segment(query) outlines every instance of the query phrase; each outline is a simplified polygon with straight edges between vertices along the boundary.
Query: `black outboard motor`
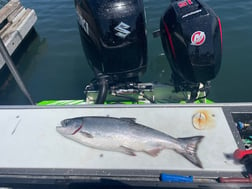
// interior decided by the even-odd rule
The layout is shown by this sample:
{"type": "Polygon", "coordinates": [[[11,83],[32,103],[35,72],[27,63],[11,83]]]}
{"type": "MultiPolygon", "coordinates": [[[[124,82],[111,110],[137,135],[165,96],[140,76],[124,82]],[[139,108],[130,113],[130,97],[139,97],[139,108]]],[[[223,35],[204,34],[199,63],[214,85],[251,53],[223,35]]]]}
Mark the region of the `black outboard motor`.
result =
{"type": "Polygon", "coordinates": [[[209,6],[199,0],[173,0],[161,19],[160,23],[160,27],[162,43],[165,53],[169,61],[172,70],[175,87],[178,91],[185,86],[189,87],[191,91],[198,87],[199,83],[205,83],[215,78],[220,68],[222,53],[222,33],[220,20],[209,6]]]}
{"type": "Polygon", "coordinates": [[[100,92],[96,103],[103,103],[106,97],[107,87],[115,83],[137,81],[139,75],[145,72],[147,64],[147,44],[145,24],[145,17],[143,4],[142,0],[75,0],[75,6],[77,11],[79,27],[83,48],[90,65],[94,71],[98,82],[98,87],[100,92]]]}

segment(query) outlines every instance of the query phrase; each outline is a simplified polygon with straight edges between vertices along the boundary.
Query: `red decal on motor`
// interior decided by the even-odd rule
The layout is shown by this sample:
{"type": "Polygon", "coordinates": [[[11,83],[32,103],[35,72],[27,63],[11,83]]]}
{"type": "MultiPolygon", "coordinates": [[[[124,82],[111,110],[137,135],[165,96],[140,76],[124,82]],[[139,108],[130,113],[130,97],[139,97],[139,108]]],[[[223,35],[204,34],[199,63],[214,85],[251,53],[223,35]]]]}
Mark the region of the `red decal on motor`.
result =
{"type": "Polygon", "coordinates": [[[171,35],[168,27],[164,20],[163,21],[163,22],[165,29],[169,42],[171,49],[174,59],[176,59],[176,55],[174,45],[173,44],[171,35]]]}
{"type": "Polygon", "coordinates": [[[193,33],[191,37],[191,45],[199,46],[203,44],[205,42],[206,36],[204,32],[200,31],[197,31],[193,33]]]}
{"type": "Polygon", "coordinates": [[[178,2],[179,9],[180,8],[182,8],[188,5],[186,1],[180,1],[182,2],[178,2]]]}
{"type": "Polygon", "coordinates": [[[181,1],[177,3],[180,9],[181,8],[182,8],[188,5],[192,5],[192,3],[193,5],[192,0],[184,0],[182,1],[181,1]]]}
{"type": "Polygon", "coordinates": [[[191,5],[193,4],[191,0],[187,0],[188,4],[191,5]]]}
{"type": "Polygon", "coordinates": [[[221,50],[223,45],[222,42],[223,44],[222,33],[222,28],[220,18],[218,16],[218,22],[220,31],[221,45],[221,50]]]}

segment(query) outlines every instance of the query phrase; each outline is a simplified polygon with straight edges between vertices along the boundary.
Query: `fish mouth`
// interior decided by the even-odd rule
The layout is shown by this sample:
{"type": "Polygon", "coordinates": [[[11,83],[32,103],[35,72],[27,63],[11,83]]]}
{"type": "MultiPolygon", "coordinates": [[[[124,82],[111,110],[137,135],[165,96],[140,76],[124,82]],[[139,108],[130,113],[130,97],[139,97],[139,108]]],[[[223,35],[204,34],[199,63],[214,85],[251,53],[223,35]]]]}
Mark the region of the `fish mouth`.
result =
{"type": "Polygon", "coordinates": [[[63,120],[59,123],[62,125],[57,127],[66,127],[66,123],[65,122],[67,121],[63,120]]]}
{"type": "Polygon", "coordinates": [[[65,135],[66,134],[65,129],[64,127],[60,126],[56,126],[56,131],[63,135],[65,135]]]}
{"type": "Polygon", "coordinates": [[[67,133],[66,125],[65,120],[63,120],[60,122],[60,126],[56,126],[56,131],[63,135],[66,135],[67,133]]]}
{"type": "Polygon", "coordinates": [[[69,126],[68,123],[69,123],[68,120],[63,120],[60,122],[61,126],[56,126],[56,131],[62,135],[66,136],[67,135],[74,135],[80,131],[82,129],[83,125],[77,126],[69,126]]]}

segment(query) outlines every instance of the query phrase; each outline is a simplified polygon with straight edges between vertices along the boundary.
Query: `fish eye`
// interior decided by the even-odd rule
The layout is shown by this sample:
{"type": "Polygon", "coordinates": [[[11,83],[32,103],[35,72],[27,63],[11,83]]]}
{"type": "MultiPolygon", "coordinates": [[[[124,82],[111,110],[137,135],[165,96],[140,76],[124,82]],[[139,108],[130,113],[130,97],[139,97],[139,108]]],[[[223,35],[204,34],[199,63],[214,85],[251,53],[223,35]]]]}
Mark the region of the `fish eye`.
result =
{"type": "Polygon", "coordinates": [[[65,120],[65,124],[67,125],[71,124],[72,121],[70,119],[66,119],[68,120],[65,120]]]}

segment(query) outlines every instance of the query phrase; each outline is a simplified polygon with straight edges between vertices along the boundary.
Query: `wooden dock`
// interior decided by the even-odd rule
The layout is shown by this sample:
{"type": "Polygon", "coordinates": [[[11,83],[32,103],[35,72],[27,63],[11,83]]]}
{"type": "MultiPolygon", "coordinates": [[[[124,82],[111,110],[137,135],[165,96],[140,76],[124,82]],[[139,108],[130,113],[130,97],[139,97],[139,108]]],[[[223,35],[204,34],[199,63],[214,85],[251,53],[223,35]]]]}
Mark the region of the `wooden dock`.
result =
{"type": "MultiPolygon", "coordinates": [[[[37,16],[34,10],[32,9],[27,8],[23,7],[23,6],[19,0],[10,0],[0,11],[0,36],[2,39],[10,55],[12,55],[21,43],[24,38],[25,38],[36,22],[37,20],[37,16]]],[[[4,66],[5,62],[0,51],[0,69],[4,66]]]]}

